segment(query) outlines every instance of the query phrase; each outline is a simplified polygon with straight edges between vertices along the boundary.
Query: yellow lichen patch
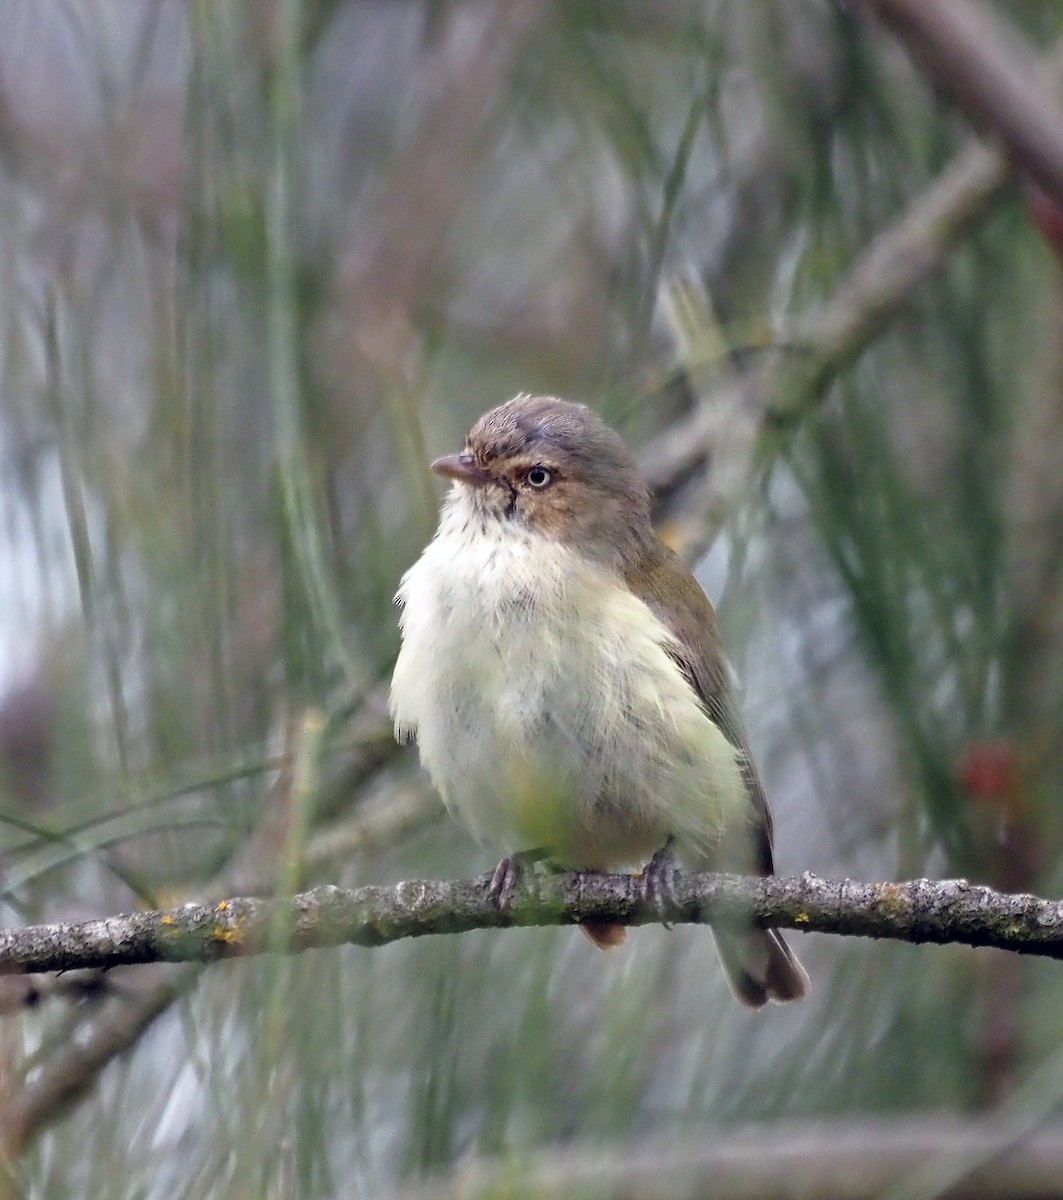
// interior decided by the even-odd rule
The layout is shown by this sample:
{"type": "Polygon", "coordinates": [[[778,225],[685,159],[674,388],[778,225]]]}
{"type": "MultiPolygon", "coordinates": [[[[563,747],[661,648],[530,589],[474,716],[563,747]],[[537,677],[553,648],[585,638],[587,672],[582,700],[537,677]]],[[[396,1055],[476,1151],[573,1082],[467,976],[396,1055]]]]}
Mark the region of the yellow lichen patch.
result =
{"type": "Polygon", "coordinates": [[[225,912],[229,909],[230,905],[229,900],[223,900],[216,905],[216,910],[219,912],[225,912]]]}
{"type": "Polygon", "coordinates": [[[887,908],[899,912],[907,910],[910,906],[906,889],[902,886],[892,883],[879,883],[875,885],[877,903],[887,908]]]}
{"type": "Polygon", "coordinates": [[[166,926],[171,926],[176,924],[176,919],[171,915],[165,914],[160,917],[160,924],[166,926]]]}
{"type": "Polygon", "coordinates": [[[794,919],[795,923],[801,924],[810,922],[810,916],[807,912],[803,912],[796,913],[794,919]]]}
{"type": "Polygon", "coordinates": [[[242,932],[237,928],[226,927],[218,925],[213,928],[212,935],[214,941],[230,944],[240,944],[243,940],[242,932]]]}

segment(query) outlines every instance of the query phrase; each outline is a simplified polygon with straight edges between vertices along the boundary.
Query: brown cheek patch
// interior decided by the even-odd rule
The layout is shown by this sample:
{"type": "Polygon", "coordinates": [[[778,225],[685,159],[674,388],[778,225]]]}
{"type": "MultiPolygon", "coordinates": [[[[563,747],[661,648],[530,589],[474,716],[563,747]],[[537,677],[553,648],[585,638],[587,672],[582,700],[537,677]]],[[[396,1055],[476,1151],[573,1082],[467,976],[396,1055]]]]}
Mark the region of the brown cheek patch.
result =
{"type": "Polygon", "coordinates": [[[523,488],[518,501],[518,508],[529,526],[555,540],[565,540],[572,532],[576,523],[576,517],[571,486],[564,480],[559,480],[540,491],[523,488]]]}

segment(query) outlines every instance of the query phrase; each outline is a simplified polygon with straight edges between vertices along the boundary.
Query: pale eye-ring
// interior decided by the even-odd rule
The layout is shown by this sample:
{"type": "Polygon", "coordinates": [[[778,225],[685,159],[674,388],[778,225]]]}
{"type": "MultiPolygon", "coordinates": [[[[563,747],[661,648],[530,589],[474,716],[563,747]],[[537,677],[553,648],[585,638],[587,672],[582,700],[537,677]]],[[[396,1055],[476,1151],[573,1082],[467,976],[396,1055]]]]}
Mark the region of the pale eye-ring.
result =
{"type": "Polygon", "coordinates": [[[538,489],[542,489],[549,485],[552,479],[552,474],[547,468],[538,465],[531,468],[527,471],[526,478],[527,483],[532,487],[538,489]]]}

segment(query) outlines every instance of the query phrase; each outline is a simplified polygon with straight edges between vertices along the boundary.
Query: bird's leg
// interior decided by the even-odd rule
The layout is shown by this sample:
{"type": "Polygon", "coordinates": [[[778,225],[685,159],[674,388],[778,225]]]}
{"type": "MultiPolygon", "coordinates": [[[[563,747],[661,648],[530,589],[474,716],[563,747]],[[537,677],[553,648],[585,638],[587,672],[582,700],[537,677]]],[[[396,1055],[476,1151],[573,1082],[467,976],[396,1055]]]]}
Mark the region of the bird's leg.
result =
{"type": "Polygon", "coordinates": [[[505,857],[498,863],[491,877],[487,892],[488,897],[495,900],[500,912],[507,914],[510,909],[514,891],[525,869],[546,856],[546,851],[540,847],[524,851],[521,851],[505,857]]]}
{"type": "Polygon", "coordinates": [[[669,908],[676,903],[675,886],[675,877],[677,869],[674,836],[669,836],[664,845],[655,853],[638,878],[638,887],[640,899],[645,903],[654,905],[666,928],[671,928],[670,923],[663,919],[669,908]]]}

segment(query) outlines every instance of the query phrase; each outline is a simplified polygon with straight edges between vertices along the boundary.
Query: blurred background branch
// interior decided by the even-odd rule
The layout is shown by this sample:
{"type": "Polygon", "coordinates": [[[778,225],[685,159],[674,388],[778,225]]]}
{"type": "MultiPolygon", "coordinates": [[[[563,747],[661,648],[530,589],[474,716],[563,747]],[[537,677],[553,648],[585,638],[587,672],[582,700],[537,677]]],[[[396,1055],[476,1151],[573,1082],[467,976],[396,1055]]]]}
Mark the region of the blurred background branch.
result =
{"type": "Polygon", "coordinates": [[[547,1155],[522,1169],[511,1162],[485,1162],[466,1167],[445,1181],[431,1181],[400,1193],[403,1200],[486,1200],[505,1188],[506,1195],[547,1199],[576,1194],[589,1200],[624,1195],[646,1200],[695,1200],[708,1194],[722,1199],[768,1197],[778,1200],[815,1196],[825,1200],[895,1200],[918,1194],[906,1186],[945,1161],[955,1168],[948,1195],[951,1200],[1043,1200],[1058,1195],[1058,1181],[1063,1160],[1063,1132],[1054,1127],[1017,1134],[1008,1125],[983,1118],[965,1122],[936,1117],[919,1121],[847,1121],[778,1123],[774,1126],[709,1131],[695,1144],[665,1139],[608,1153],[577,1147],[547,1155]]]}
{"type": "Polygon", "coordinates": [[[933,83],[954,99],[967,120],[986,133],[996,134],[1016,166],[1038,182],[1059,203],[1063,203],[1063,111],[1059,102],[1060,88],[1053,85],[1038,61],[1036,51],[1006,20],[998,18],[991,8],[971,0],[856,0],[856,4],[874,13],[904,42],[933,83]]]}

